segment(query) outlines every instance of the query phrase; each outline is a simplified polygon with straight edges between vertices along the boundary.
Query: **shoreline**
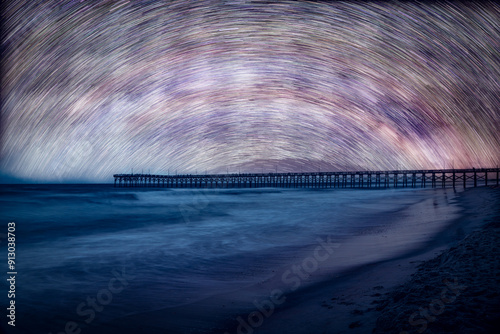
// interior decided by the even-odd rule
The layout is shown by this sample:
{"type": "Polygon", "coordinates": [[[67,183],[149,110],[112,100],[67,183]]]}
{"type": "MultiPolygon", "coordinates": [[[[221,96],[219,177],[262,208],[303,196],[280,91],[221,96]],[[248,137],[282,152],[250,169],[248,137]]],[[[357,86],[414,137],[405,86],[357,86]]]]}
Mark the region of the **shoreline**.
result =
{"type": "Polygon", "coordinates": [[[456,245],[443,252],[438,256],[421,264],[410,280],[396,288],[380,301],[381,314],[377,320],[373,334],[387,333],[497,333],[500,323],[500,188],[496,188],[491,195],[491,201],[482,205],[483,214],[472,213],[470,205],[467,210],[477,218],[482,217],[483,226],[469,234],[456,245]]]}
{"type": "MultiPolygon", "coordinates": [[[[394,318],[393,314],[387,316],[386,320],[376,321],[385,314],[382,311],[387,309],[389,303],[386,296],[401,290],[401,284],[408,282],[419,267],[419,263],[433,263],[435,258],[448,253],[470,235],[485,228],[485,220],[491,220],[495,215],[495,210],[500,202],[500,189],[492,189],[492,187],[469,188],[458,194],[458,205],[461,209],[459,217],[454,219],[433,238],[418,248],[389,259],[362,266],[343,272],[328,280],[286,295],[287,302],[275,310],[272,315],[265,319],[263,325],[251,330],[256,333],[307,333],[311,332],[324,333],[349,333],[353,334],[370,333],[382,322],[386,325],[379,333],[391,332],[387,325],[390,319],[394,318]]],[[[231,327],[215,330],[209,333],[238,333],[238,327],[231,327]]],[[[400,333],[397,329],[394,333],[400,333]]]]}

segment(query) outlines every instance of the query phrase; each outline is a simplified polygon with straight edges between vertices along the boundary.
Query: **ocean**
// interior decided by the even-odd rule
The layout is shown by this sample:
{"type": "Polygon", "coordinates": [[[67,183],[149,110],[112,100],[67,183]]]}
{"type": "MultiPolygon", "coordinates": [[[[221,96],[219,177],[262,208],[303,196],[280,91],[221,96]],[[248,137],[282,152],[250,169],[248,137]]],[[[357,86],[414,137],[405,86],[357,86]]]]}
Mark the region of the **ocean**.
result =
{"type": "Polygon", "coordinates": [[[284,294],[327,279],[334,272],[376,261],[428,241],[458,214],[454,189],[388,189],[384,190],[340,189],[161,189],[115,188],[111,185],[88,184],[80,185],[61,185],[3,185],[0,194],[0,211],[3,217],[0,232],[1,249],[4,254],[1,305],[6,315],[9,304],[8,292],[7,241],[8,222],[15,222],[15,327],[8,325],[5,315],[0,327],[7,333],[117,333],[136,332],[134,324],[150,333],[203,333],[230,326],[236,315],[255,309],[252,301],[266,296],[277,289],[284,294]],[[368,235],[381,235],[402,227],[411,235],[376,246],[380,251],[361,245],[358,252],[341,253],[346,246],[368,235]],[[303,274],[286,273],[295,264],[303,265],[303,274]],[[322,262],[334,251],[342,256],[322,262]],[[149,323],[138,323],[147,318],[149,323]]]}

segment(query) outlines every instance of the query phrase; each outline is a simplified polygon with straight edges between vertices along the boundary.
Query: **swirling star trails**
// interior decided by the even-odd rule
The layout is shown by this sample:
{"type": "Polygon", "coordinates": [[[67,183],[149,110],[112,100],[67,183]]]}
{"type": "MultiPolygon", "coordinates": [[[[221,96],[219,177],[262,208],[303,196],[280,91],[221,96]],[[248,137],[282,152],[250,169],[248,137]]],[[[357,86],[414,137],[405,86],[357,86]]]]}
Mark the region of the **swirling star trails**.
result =
{"type": "Polygon", "coordinates": [[[431,4],[402,2],[215,1],[6,1],[3,48],[1,168],[3,174],[34,181],[108,181],[113,173],[145,170],[157,173],[178,171],[182,173],[240,171],[292,171],[486,167],[497,166],[500,161],[500,7],[493,2],[436,2],[431,4]]]}

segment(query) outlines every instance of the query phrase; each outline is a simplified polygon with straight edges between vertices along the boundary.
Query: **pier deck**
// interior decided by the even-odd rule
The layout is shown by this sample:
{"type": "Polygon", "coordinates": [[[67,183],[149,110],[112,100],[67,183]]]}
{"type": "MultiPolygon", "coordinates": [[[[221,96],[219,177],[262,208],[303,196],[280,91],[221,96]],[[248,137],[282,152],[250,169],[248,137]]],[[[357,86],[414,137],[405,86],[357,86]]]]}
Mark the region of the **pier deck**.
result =
{"type": "Polygon", "coordinates": [[[269,187],[292,188],[380,188],[433,187],[474,187],[486,185],[499,185],[499,174],[500,168],[483,168],[476,169],[413,170],[372,171],[332,172],[286,173],[266,173],[208,174],[202,175],[194,174],[172,175],[136,174],[114,174],[114,187],[154,187],[177,188],[254,188],[269,187]]]}

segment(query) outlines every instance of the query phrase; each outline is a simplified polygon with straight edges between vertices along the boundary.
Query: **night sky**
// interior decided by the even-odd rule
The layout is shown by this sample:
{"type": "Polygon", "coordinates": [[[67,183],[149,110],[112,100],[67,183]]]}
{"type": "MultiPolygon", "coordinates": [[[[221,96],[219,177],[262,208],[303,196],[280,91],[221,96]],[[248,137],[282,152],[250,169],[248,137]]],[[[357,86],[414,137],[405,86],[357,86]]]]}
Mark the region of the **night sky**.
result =
{"type": "Polygon", "coordinates": [[[483,1],[458,3],[269,1],[7,1],[4,6],[0,172],[3,176],[38,182],[91,181],[112,182],[112,174],[133,172],[169,173],[265,172],[363,170],[494,167],[500,163],[500,5],[483,1]]]}

